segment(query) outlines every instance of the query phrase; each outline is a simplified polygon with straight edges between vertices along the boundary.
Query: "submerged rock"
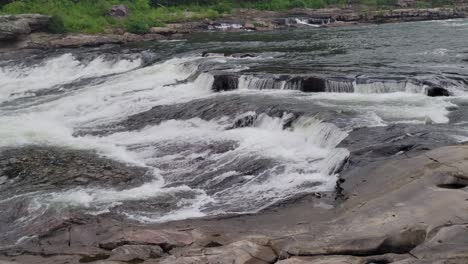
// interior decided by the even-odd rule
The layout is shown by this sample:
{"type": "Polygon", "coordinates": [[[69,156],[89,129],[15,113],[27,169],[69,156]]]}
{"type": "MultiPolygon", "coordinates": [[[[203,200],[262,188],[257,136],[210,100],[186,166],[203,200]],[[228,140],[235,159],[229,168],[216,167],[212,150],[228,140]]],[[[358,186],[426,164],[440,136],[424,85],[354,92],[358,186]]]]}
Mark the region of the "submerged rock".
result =
{"type": "Polygon", "coordinates": [[[0,187],[1,193],[10,195],[43,190],[58,190],[67,189],[79,186],[109,186],[117,188],[127,188],[130,186],[136,186],[146,181],[146,169],[142,168],[127,166],[117,162],[100,157],[95,153],[91,151],[67,149],[63,148],[49,147],[29,146],[20,148],[0,149],[0,176],[4,182],[0,187]]]}
{"type": "Polygon", "coordinates": [[[224,74],[220,74],[214,75],[214,81],[212,86],[212,90],[216,92],[227,91],[235,90],[238,88],[239,80],[239,76],[235,74],[231,74],[228,73],[224,74]]]}
{"type": "Polygon", "coordinates": [[[445,89],[441,87],[432,87],[428,89],[427,90],[427,95],[431,97],[448,96],[450,96],[450,92],[445,89]]]}

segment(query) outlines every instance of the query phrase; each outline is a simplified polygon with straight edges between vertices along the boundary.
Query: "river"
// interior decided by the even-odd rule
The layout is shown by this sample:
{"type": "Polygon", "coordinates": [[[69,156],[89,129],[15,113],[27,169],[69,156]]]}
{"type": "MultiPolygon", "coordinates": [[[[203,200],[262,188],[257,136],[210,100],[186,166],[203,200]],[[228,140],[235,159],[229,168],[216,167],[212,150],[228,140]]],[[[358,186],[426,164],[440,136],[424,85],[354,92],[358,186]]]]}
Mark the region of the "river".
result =
{"type": "MultiPolygon", "coordinates": [[[[195,33],[183,40],[92,48],[24,52],[24,57],[11,57],[0,61],[0,148],[47,145],[70,149],[93,150],[103,157],[134,166],[146,168],[148,180],[140,186],[125,188],[93,184],[24,192],[20,190],[6,191],[8,184],[0,185],[0,203],[3,207],[15,200],[25,201],[30,216],[19,220],[25,226],[48,210],[83,210],[90,215],[112,212],[138,222],[160,222],[213,215],[254,213],[301,194],[332,191],[335,187],[338,173],[350,152],[339,144],[354,130],[365,127],[378,127],[396,124],[439,124],[453,128],[452,137],[458,142],[465,141],[468,77],[468,20],[449,20],[330,28],[310,28],[268,32],[208,33],[195,33]],[[217,76],[228,76],[236,82],[225,91],[213,91],[217,76]],[[434,97],[426,96],[432,89],[451,95],[434,97]],[[308,86],[320,87],[321,92],[311,92],[308,86]]],[[[16,181],[2,177],[2,182],[16,181]]]]}

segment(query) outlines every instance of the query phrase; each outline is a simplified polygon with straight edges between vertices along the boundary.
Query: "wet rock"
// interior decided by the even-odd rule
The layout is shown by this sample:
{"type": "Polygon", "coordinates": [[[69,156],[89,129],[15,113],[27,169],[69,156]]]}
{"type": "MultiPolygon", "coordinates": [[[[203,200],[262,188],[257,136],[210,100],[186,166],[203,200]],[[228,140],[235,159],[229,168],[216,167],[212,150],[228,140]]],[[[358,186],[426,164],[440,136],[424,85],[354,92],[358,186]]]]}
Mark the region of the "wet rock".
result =
{"type": "Polygon", "coordinates": [[[445,89],[440,87],[432,87],[428,89],[427,90],[427,95],[431,97],[448,96],[450,96],[450,92],[445,89]]]}
{"type": "Polygon", "coordinates": [[[109,238],[100,242],[99,245],[102,248],[106,249],[111,250],[124,245],[157,245],[161,247],[166,250],[170,249],[174,247],[178,247],[187,246],[193,243],[193,238],[189,233],[185,232],[181,232],[165,230],[138,229],[136,230],[132,230],[126,231],[120,234],[114,234],[109,238]]]}
{"type": "Polygon", "coordinates": [[[212,86],[212,90],[215,92],[228,91],[235,90],[238,88],[239,80],[239,76],[235,74],[231,74],[228,73],[224,74],[218,74],[214,76],[214,81],[212,86]]]}
{"type": "Polygon", "coordinates": [[[45,31],[51,18],[52,17],[38,14],[23,14],[21,15],[10,15],[0,16],[0,40],[14,39],[26,34],[33,32],[42,30],[45,31]]]}
{"type": "Polygon", "coordinates": [[[298,90],[305,92],[326,92],[326,80],[318,77],[295,77],[288,80],[286,85],[289,87],[297,87],[298,90]]]}
{"type": "Polygon", "coordinates": [[[109,11],[109,15],[115,17],[126,17],[130,15],[131,13],[129,8],[127,5],[119,4],[121,5],[116,5],[112,6],[110,10],[109,11]]]}
{"type": "Polygon", "coordinates": [[[233,129],[237,128],[248,127],[252,126],[257,119],[258,117],[259,116],[255,113],[247,113],[247,114],[239,116],[234,122],[234,124],[228,129],[233,129]]]}
{"type": "Polygon", "coordinates": [[[325,92],[326,90],[326,84],[325,80],[320,78],[314,77],[307,77],[309,78],[305,78],[302,82],[302,86],[301,91],[306,92],[325,92]]]}
{"type": "Polygon", "coordinates": [[[156,106],[147,111],[130,116],[126,119],[110,126],[104,127],[98,130],[86,131],[81,131],[81,135],[88,134],[101,135],[119,131],[140,129],[148,125],[158,124],[166,120],[175,119],[185,120],[193,118],[200,118],[204,120],[209,120],[223,116],[234,118],[251,111],[258,113],[264,113],[273,117],[283,117],[284,112],[291,113],[298,117],[301,116],[315,116],[325,122],[336,120],[338,117],[345,118],[347,113],[329,110],[302,100],[298,100],[294,98],[280,97],[274,97],[266,95],[240,95],[232,94],[204,99],[197,99],[186,103],[156,106]]]}
{"type": "Polygon", "coordinates": [[[236,54],[232,54],[231,56],[237,58],[252,58],[257,57],[256,55],[248,53],[234,53],[236,54]]]}
{"type": "Polygon", "coordinates": [[[359,128],[352,131],[338,146],[348,149],[351,153],[349,158],[342,170],[347,172],[341,174],[341,178],[355,177],[359,178],[358,174],[362,174],[360,168],[372,162],[387,159],[395,159],[399,157],[403,157],[413,156],[422,152],[442,146],[457,144],[457,137],[463,137],[468,136],[464,130],[451,126],[439,124],[440,125],[423,125],[401,124],[396,124],[383,127],[363,128],[359,128]]]}
{"type": "Polygon", "coordinates": [[[164,253],[161,247],[157,246],[139,245],[125,245],[120,247],[119,247],[112,250],[109,260],[123,261],[130,262],[128,261],[144,260],[152,258],[157,258],[162,257],[164,253]]]}
{"type": "Polygon", "coordinates": [[[146,169],[128,166],[105,158],[99,157],[94,151],[77,150],[54,147],[29,146],[16,148],[0,149],[0,178],[9,180],[0,185],[0,189],[3,195],[10,195],[43,190],[52,190],[56,191],[81,186],[110,186],[116,188],[126,188],[139,185],[148,180],[146,173],[146,169]]]}

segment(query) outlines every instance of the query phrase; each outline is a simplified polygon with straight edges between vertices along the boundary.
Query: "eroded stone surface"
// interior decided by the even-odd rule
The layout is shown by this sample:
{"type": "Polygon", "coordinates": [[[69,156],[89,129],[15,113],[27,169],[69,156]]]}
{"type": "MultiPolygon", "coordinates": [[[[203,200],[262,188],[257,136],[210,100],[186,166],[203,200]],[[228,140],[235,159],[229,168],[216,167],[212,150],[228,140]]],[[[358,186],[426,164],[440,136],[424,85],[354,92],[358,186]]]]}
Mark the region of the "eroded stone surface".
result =
{"type": "Polygon", "coordinates": [[[109,260],[124,261],[129,262],[127,261],[144,260],[151,258],[157,258],[162,257],[164,253],[161,247],[157,246],[137,245],[123,245],[125,246],[118,247],[112,250],[109,260]]]}
{"type": "Polygon", "coordinates": [[[99,245],[102,248],[111,250],[123,245],[158,245],[164,248],[168,248],[177,247],[187,246],[193,243],[193,238],[189,233],[185,232],[181,232],[166,230],[138,229],[136,230],[129,230],[119,234],[113,234],[110,238],[100,242],[99,245]]]}

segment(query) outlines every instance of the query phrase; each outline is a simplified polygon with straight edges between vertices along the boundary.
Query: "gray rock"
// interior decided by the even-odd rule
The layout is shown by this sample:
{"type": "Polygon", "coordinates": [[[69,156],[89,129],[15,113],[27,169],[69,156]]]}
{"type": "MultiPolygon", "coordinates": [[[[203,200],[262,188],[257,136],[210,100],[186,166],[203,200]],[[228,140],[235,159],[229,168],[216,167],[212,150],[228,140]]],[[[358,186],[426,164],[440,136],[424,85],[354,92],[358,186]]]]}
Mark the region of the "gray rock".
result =
{"type": "Polygon", "coordinates": [[[235,242],[226,246],[213,248],[207,248],[197,255],[178,257],[171,256],[163,259],[162,258],[160,264],[200,264],[198,263],[211,264],[231,263],[240,264],[262,264],[273,263],[276,261],[277,257],[275,253],[271,248],[254,243],[250,241],[244,240],[235,242]]]}
{"type": "Polygon", "coordinates": [[[21,15],[8,15],[0,16],[0,40],[16,39],[21,36],[37,31],[46,30],[51,17],[43,15],[37,14],[23,14],[21,15]]]}
{"type": "Polygon", "coordinates": [[[109,12],[109,15],[115,17],[126,17],[130,15],[131,13],[129,8],[127,5],[119,4],[121,5],[116,5],[112,6],[109,12]]]}
{"type": "Polygon", "coordinates": [[[236,74],[228,73],[224,73],[222,74],[218,74],[214,76],[214,81],[212,86],[212,90],[216,92],[227,91],[235,90],[238,88],[239,80],[239,76],[236,74]]]}
{"type": "Polygon", "coordinates": [[[431,238],[411,251],[411,253],[419,258],[424,259],[438,259],[442,258],[446,259],[451,258],[464,258],[468,259],[468,225],[451,225],[449,226],[444,226],[436,229],[434,232],[436,232],[431,238]]]}
{"type": "Polygon", "coordinates": [[[57,148],[53,147],[43,147],[31,146],[29,147],[0,149],[0,161],[9,161],[0,163],[0,183],[0,190],[3,195],[11,194],[10,195],[43,190],[57,190],[79,186],[110,186],[119,188],[126,188],[129,186],[137,186],[143,183],[146,179],[146,169],[127,166],[123,164],[100,157],[95,152],[90,151],[57,148]],[[16,179],[13,181],[7,181],[11,179],[16,179]]]}
{"type": "Polygon", "coordinates": [[[158,245],[164,248],[169,249],[175,247],[181,247],[190,245],[193,243],[193,239],[191,235],[186,232],[182,232],[167,230],[139,229],[135,230],[128,230],[122,233],[114,234],[109,238],[100,242],[99,245],[102,248],[111,250],[124,245],[158,245]]]}
{"type": "Polygon", "coordinates": [[[367,262],[363,258],[351,256],[320,256],[318,257],[293,257],[288,259],[282,260],[277,262],[277,264],[336,264],[340,263],[353,264],[367,264],[367,262]]]}
{"type": "Polygon", "coordinates": [[[144,260],[152,258],[157,258],[162,257],[164,253],[161,247],[157,246],[139,245],[126,245],[119,247],[112,250],[109,260],[123,261],[127,261],[144,260]]]}

